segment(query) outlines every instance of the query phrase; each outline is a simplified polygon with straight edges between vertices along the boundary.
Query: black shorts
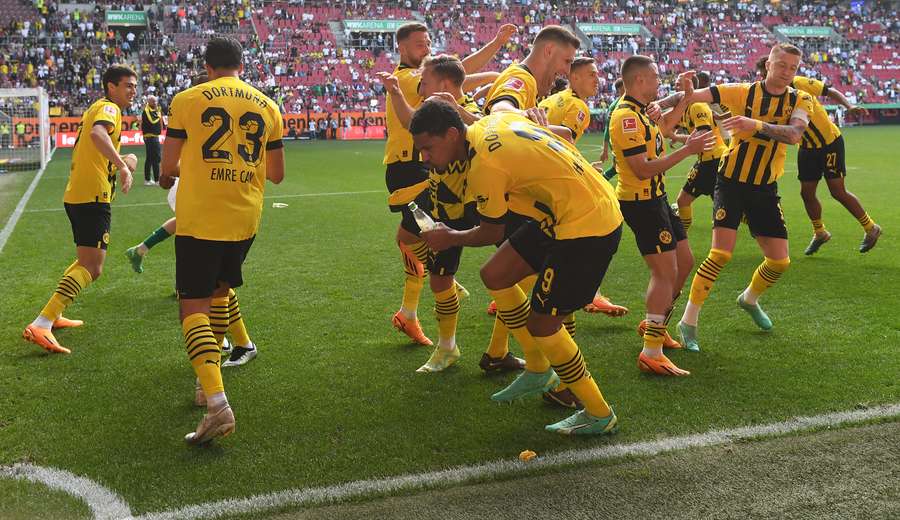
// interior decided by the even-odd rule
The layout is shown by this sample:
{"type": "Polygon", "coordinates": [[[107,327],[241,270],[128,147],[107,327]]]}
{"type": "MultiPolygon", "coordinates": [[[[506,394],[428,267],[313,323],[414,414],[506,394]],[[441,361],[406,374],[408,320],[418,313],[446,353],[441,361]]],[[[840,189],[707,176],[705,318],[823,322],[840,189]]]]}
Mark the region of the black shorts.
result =
{"type": "MultiPolygon", "coordinates": [[[[441,276],[448,276],[455,275],[458,270],[459,265],[463,248],[459,246],[454,247],[435,253],[429,257],[427,265],[429,272],[441,276]]],[[[441,222],[452,229],[459,230],[464,230],[471,229],[473,226],[470,220],[466,219],[459,219],[455,220],[442,220],[441,222]]]]}
{"type": "MultiPolygon", "coordinates": [[[[421,162],[415,161],[407,162],[394,162],[386,166],[385,180],[388,192],[392,193],[399,189],[408,187],[427,180],[430,172],[421,162]]],[[[392,212],[398,212],[402,213],[401,227],[413,234],[418,234],[420,230],[406,204],[389,206],[392,212]]],[[[427,213],[431,208],[431,203],[429,191],[426,187],[415,199],[416,204],[427,213]]]]}
{"type": "Polygon", "coordinates": [[[617,250],[622,232],[621,226],[608,235],[601,237],[589,237],[561,240],[554,240],[541,231],[539,223],[532,220],[523,226],[510,237],[510,244],[539,275],[533,291],[531,301],[532,310],[540,314],[564,316],[582,308],[592,301],[601,284],[613,256],[617,250]]]}
{"type": "Polygon", "coordinates": [[[661,253],[675,249],[678,242],[687,238],[682,222],[669,205],[666,195],[655,199],[635,201],[620,201],[620,207],[625,221],[634,233],[638,248],[642,256],[661,253]]]}
{"type": "Polygon", "coordinates": [[[495,245],[499,248],[505,240],[509,240],[516,231],[529,222],[535,222],[530,217],[516,213],[508,210],[504,218],[504,224],[505,226],[503,239],[495,245]]]}
{"type": "Polygon", "coordinates": [[[725,227],[731,229],[738,229],[743,215],[746,214],[751,233],[755,236],[759,236],[788,239],[787,231],[777,189],[777,183],[762,185],[755,185],[738,182],[718,176],[713,201],[713,211],[714,227],[725,227]]]}
{"type": "Polygon", "coordinates": [[[694,164],[688,175],[687,180],[682,189],[688,194],[696,198],[702,195],[712,196],[715,188],[719,159],[713,159],[705,161],[699,161],[694,164]]]}
{"type": "Polygon", "coordinates": [[[198,239],[192,237],[175,235],[176,268],[176,289],[180,299],[210,298],[221,282],[227,283],[230,288],[240,287],[243,283],[241,267],[251,247],[255,237],[240,241],[218,241],[198,239]]]}
{"type": "Polygon", "coordinates": [[[96,248],[107,250],[110,238],[111,220],[111,207],[109,203],[89,203],[73,204],[65,203],[64,207],[71,224],[74,241],[77,246],[96,248]]]}
{"type": "Polygon", "coordinates": [[[843,136],[839,136],[835,141],[825,147],[814,149],[800,148],[798,152],[798,179],[802,182],[813,182],[821,180],[824,175],[826,180],[846,177],[845,150],[843,136]]]}

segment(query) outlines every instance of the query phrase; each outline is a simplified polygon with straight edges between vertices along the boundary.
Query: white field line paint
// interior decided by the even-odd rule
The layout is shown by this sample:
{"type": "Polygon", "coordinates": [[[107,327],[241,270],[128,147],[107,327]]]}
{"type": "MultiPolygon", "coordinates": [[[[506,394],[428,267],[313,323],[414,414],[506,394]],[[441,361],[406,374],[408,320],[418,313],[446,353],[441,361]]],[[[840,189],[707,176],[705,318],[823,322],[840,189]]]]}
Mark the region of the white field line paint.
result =
{"type": "Polygon", "coordinates": [[[56,149],[55,147],[51,152],[44,167],[39,170],[18,203],[3,229],[0,232],[0,253],[2,253],[4,247],[21,216],[25,211],[24,209],[33,193],[37,185],[51,161],[56,149]]]}
{"type": "Polygon", "coordinates": [[[24,463],[20,463],[7,467],[0,467],[0,478],[6,478],[29,481],[43,484],[52,489],[62,491],[84,501],[92,511],[95,519],[110,520],[133,518],[129,507],[121,497],[89,479],[75,475],[67,471],[51,468],[47,468],[24,463]]]}
{"type": "Polygon", "coordinates": [[[540,468],[548,468],[632,456],[652,456],[676,450],[722,445],[741,440],[778,435],[875,419],[900,416],[900,403],[861,410],[839,412],[809,417],[799,417],[778,423],[725,430],[713,430],[706,433],[675,437],[656,441],[573,450],[540,457],[526,463],[515,460],[500,460],[479,465],[458,467],[439,471],[388,478],[350,482],[333,486],[282,491],[240,499],[230,499],[185,507],[180,509],[141,515],[137,520],[168,520],[218,517],[243,513],[257,513],[287,506],[298,506],[330,503],[350,498],[404,491],[412,491],[454,484],[460,484],[489,477],[519,473],[540,468]]]}
{"type": "MultiPolygon", "coordinates": [[[[388,194],[383,190],[367,190],[365,191],[356,191],[334,192],[316,193],[277,195],[264,197],[264,199],[277,199],[306,197],[315,197],[338,196],[364,194],[381,193],[388,194]]],[[[132,204],[117,204],[112,207],[115,209],[133,207],[158,206],[164,206],[169,204],[164,201],[162,202],[134,203],[132,204]]],[[[52,208],[32,209],[24,212],[28,213],[55,212],[60,211],[64,211],[64,207],[58,207],[52,208]]]]}

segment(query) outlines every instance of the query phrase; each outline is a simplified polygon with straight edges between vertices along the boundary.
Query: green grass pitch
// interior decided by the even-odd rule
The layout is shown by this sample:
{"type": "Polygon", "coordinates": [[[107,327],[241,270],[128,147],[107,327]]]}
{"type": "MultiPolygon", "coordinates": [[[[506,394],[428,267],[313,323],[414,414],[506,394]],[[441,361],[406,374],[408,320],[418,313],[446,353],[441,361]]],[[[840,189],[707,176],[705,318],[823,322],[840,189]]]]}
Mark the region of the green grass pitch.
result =
{"type": "MultiPolygon", "coordinates": [[[[566,449],[642,441],[898,401],[900,393],[900,326],[896,306],[900,275],[900,210],[897,205],[896,150],[900,129],[891,126],[847,130],[847,184],[886,232],[876,248],[863,256],[856,251],[863,232],[857,222],[820,187],[825,223],[835,236],[815,257],[802,256],[812,231],[799,197],[794,151],[779,189],[791,237],[792,268],[760,301],[776,323],[771,333],[760,332],[734,302],[762,258],[756,244],[742,227],[733,261],[725,268],[701,316],[701,354],[673,352],[672,359],[693,376],[679,380],[639,374],[635,361],[641,343],[634,330],[644,312],[643,297],[649,274],[627,230],[603,286],[604,293],[632,310],[624,319],[579,313],[577,340],[598,383],[620,417],[621,433],[608,439],[568,439],[544,432],[543,426],[568,415],[535,399],[500,407],[487,399],[514,376],[485,377],[477,366],[493,325],[484,310],[489,300],[477,272],[494,248],[466,250],[458,278],[473,294],[463,302],[457,339],[464,354],[458,366],[439,374],[415,374],[431,350],[410,345],[389,323],[400,302],[403,274],[394,236],[398,219],[386,209],[380,142],[288,143],[286,181],[268,188],[260,232],[244,268],[245,286],[239,290],[244,318],[261,355],[249,366],[224,369],[226,389],[238,422],[235,434],[204,449],[189,449],[182,440],[203,415],[192,404],[194,378],[184,351],[173,293],[174,253],[171,239],[150,251],[142,276],[132,272],[123,254],[171,215],[162,189],[142,186],[142,165],[132,192],[114,201],[111,245],[104,273],[65,314],[86,320],[86,326],[57,334],[72,356],[49,355],[20,339],[21,331],[42,307],[74,253],[69,225],[61,204],[71,153],[57,151],[0,258],[3,288],[0,292],[0,466],[22,461],[60,468],[91,478],[121,495],[137,514],[215,500],[512,458],[525,448],[545,453],[566,449]]],[[[696,202],[690,240],[697,264],[707,255],[710,233],[710,200],[696,202]]],[[[0,217],[4,223],[27,185],[26,173],[0,180],[0,217]]],[[[29,506],[18,513],[28,517],[39,494],[0,481],[0,489],[29,506]]],[[[436,339],[431,296],[426,288],[419,310],[426,332],[436,339]]],[[[690,165],[687,160],[669,172],[668,190],[673,201],[690,165]]],[[[589,159],[599,156],[600,137],[590,134],[581,145],[589,159]]],[[[49,499],[47,507],[76,516],[87,511],[49,499]]]]}

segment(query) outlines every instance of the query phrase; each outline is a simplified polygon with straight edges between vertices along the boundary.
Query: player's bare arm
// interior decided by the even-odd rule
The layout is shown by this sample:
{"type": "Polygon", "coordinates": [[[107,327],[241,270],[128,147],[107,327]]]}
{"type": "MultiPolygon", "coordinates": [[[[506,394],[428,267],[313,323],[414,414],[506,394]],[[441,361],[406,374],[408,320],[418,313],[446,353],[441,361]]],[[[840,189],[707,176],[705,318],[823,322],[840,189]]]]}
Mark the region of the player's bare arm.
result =
{"type": "MultiPolygon", "coordinates": [[[[109,134],[112,129],[112,123],[98,122],[93,127],[90,132],[90,137],[97,150],[119,170],[122,193],[127,194],[131,187],[132,181],[132,168],[126,162],[123,157],[119,155],[109,134]]],[[[136,156],[135,161],[134,167],[136,167],[136,156]]]]}
{"type": "Polygon", "coordinates": [[[285,172],[285,162],[284,147],[266,151],[266,176],[268,180],[274,184],[280,184],[284,178],[285,172]]]}
{"type": "Polygon", "coordinates": [[[485,72],[480,72],[471,74],[467,74],[461,88],[465,93],[486,85],[490,86],[501,73],[494,71],[487,71],[485,72]]]}
{"type": "Polygon", "coordinates": [[[386,89],[391,95],[391,102],[397,116],[404,128],[408,128],[414,110],[407,102],[400,87],[398,78],[395,76],[386,72],[378,72],[377,75],[384,85],[386,89]]]}
{"type": "Polygon", "coordinates": [[[494,244],[502,240],[505,228],[505,223],[494,223],[482,221],[478,226],[464,231],[454,230],[439,222],[433,230],[422,233],[422,238],[433,251],[440,251],[456,246],[470,247],[481,247],[494,244]]]}
{"type": "Polygon", "coordinates": [[[794,117],[790,120],[788,125],[777,125],[742,116],[734,116],[722,122],[722,127],[732,132],[759,132],[780,142],[793,145],[800,143],[802,136],[808,125],[808,120],[804,117],[794,117]]]}
{"type": "Polygon", "coordinates": [[[518,27],[513,24],[504,24],[499,28],[496,36],[487,44],[476,52],[461,60],[464,68],[467,74],[479,72],[493,57],[501,47],[507,43],[512,36],[518,32],[518,27]]]}
{"type": "Polygon", "coordinates": [[[168,136],[164,143],[161,164],[161,172],[159,184],[162,188],[167,189],[171,188],[174,183],[175,178],[179,176],[179,164],[181,153],[185,140],[168,136]]]}
{"type": "Polygon", "coordinates": [[[715,146],[715,134],[709,131],[695,131],[690,136],[684,146],[673,152],[653,160],[648,159],[646,152],[623,158],[638,179],[649,179],[666,171],[689,156],[710,150],[715,146]]]}

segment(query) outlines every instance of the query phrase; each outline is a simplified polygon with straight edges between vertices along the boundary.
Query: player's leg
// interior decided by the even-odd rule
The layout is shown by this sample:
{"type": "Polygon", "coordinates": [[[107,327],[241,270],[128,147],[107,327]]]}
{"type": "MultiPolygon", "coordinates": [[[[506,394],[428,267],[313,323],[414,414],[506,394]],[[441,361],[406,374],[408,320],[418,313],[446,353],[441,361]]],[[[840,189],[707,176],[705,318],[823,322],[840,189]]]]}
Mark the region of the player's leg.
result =
{"type": "MultiPolygon", "coordinates": [[[[430,287],[434,295],[435,303],[435,313],[439,331],[438,344],[434,349],[427,362],[419,368],[416,372],[424,373],[441,371],[457,362],[461,355],[456,340],[456,333],[460,307],[459,300],[459,294],[455,278],[462,252],[462,247],[455,247],[439,252],[431,257],[427,266],[429,273],[430,287]]],[[[446,222],[448,226],[455,229],[472,227],[467,225],[455,225],[451,222],[446,222]]]]}
{"type": "Polygon", "coordinates": [[[228,293],[228,310],[229,322],[227,331],[231,338],[233,343],[231,351],[228,359],[222,363],[222,367],[239,366],[247,363],[256,357],[257,353],[256,345],[251,341],[242,315],[238,296],[234,290],[230,289],[228,293]]]}
{"type": "Polygon", "coordinates": [[[180,316],[187,354],[196,375],[207,406],[207,412],[195,431],[185,435],[185,441],[190,444],[202,444],[217,436],[224,436],[233,432],[235,423],[224,389],[220,367],[221,357],[220,344],[213,329],[210,316],[212,299],[227,298],[229,286],[234,280],[240,285],[240,274],[234,275],[234,264],[240,265],[243,257],[231,243],[201,240],[188,237],[175,237],[176,259],[176,282],[179,294],[180,316]]]}
{"type": "Polygon", "coordinates": [[[698,197],[696,185],[698,181],[700,173],[700,161],[697,161],[692,167],[687,176],[687,180],[677,196],[676,201],[678,212],[678,216],[686,232],[692,224],[692,203],[698,197]]]}
{"type": "Polygon", "coordinates": [[[142,261],[144,256],[156,245],[164,241],[174,234],[176,226],[176,220],[173,216],[157,228],[139,244],[130,248],[125,251],[125,255],[128,259],[133,269],[136,273],[143,273],[142,261]]]}
{"type": "Polygon", "coordinates": [[[54,292],[35,320],[23,332],[23,338],[51,352],[70,354],[70,350],[60,345],[52,333],[54,325],[58,328],[81,325],[81,321],[64,319],[61,314],[78,296],[85,289],[101,275],[108,245],[111,220],[110,208],[108,204],[91,203],[87,204],[66,204],[65,208],[72,227],[77,259],[64,272],[54,292]]]}
{"type": "Polygon", "coordinates": [[[821,204],[817,196],[817,186],[823,175],[826,166],[825,161],[825,155],[823,149],[815,149],[799,148],[797,162],[798,168],[798,177],[801,187],[801,196],[806,211],[812,225],[814,234],[804,253],[806,255],[815,254],[831,237],[823,222],[821,204]]]}
{"type": "Polygon", "coordinates": [[[526,364],[525,369],[509,386],[491,396],[491,399],[498,401],[509,401],[556,386],[558,379],[550,367],[550,363],[541,351],[526,327],[530,310],[528,298],[517,283],[535,272],[535,263],[542,262],[546,255],[547,240],[536,223],[531,222],[519,228],[507,242],[506,240],[480,270],[482,280],[497,304],[498,314],[522,347],[526,364]]]}
{"type": "Polygon", "coordinates": [[[684,348],[691,351],[698,351],[697,330],[700,310],[722,270],[731,259],[736,242],[738,228],[743,217],[746,203],[746,190],[738,183],[719,177],[716,181],[713,194],[713,224],[711,248],[707,256],[697,269],[693,278],[687,304],[678,326],[684,348]]]}
{"type": "Polygon", "coordinates": [[[621,227],[605,237],[589,237],[570,240],[556,241],[550,248],[533,293],[527,329],[551,364],[552,369],[583,405],[584,409],[564,420],[546,427],[548,431],[573,435],[596,435],[610,433],[616,428],[617,419],[587,368],[582,352],[562,324],[565,317],[583,306],[592,298],[602,281],[612,257],[616,252],[622,231],[621,227]]]}
{"type": "Polygon", "coordinates": [[[875,247],[876,243],[882,232],[881,227],[867,214],[858,198],[852,193],[846,190],[844,179],[846,175],[845,154],[843,137],[841,136],[827,148],[825,178],[832,197],[843,205],[857,220],[864,229],[865,234],[859,248],[860,252],[864,253],[875,247]]]}
{"type": "Polygon", "coordinates": [[[651,274],[646,295],[646,303],[647,311],[643,329],[643,347],[638,359],[638,366],[641,371],[673,376],[685,376],[691,373],[679,368],[663,354],[663,345],[665,341],[666,329],[666,316],[672,305],[673,294],[678,276],[678,261],[675,249],[670,249],[661,253],[649,254],[643,256],[651,274]]]}
{"type": "Polygon", "coordinates": [[[746,208],[750,227],[764,256],[764,260],[756,269],[747,288],[739,295],[737,301],[740,307],[750,314],[757,326],[764,330],[772,329],[772,321],[759,305],[758,300],[761,295],[777,282],[790,265],[787,231],[777,193],[774,187],[768,190],[752,192],[752,203],[746,208]]]}

